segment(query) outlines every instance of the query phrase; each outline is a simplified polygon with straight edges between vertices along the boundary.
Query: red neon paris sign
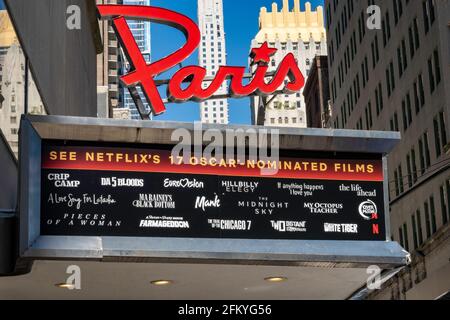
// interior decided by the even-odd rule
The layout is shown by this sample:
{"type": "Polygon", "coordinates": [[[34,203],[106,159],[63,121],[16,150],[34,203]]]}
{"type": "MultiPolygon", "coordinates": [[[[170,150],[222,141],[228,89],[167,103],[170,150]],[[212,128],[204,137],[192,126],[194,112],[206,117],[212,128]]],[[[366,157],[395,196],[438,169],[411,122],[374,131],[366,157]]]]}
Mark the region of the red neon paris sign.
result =
{"type": "MultiPolygon", "coordinates": [[[[131,72],[120,78],[124,86],[129,87],[141,86],[143,92],[155,116],[164,113],[166,109],[164,102],[159,92],[155,78],[160,74],[173,68],[189,57],[199,46],[201,37],[199,28],[190,18],[179,13],[159,7],[124,5],[97,5],[101,19],[112,19],[112,24],[123,49],[132,68],[131,72]],[[148,64],[145,60],[125,19],[145,20],[170,26],[183,32],[186,38],[186,42],[183,47],[163,59],[148,64]]],[[[257,67],[253,76],[248,83],[243,84],[246,68],[234,66],[221,66],[206,88],[202,88],[206,75],[206,69],[199,66],[189,66],[182,68],[176,72],[168,83],[167,96],[169,102],[203,101],[212,97],[226,80],[230,80],[229,91],[230,96],[238,98],[256,95],[269,95],[279,92],[289,94],[297,92],[304,86],[304,78],[292,53],[286,55],[269,81],[268,66],[271,57],[276,53],[277,49],[269,48],[265,42],[261,47],[253,49],[250,56],[257,67]],[[183,86],[183,82],[189,84],[183,86]]]]}

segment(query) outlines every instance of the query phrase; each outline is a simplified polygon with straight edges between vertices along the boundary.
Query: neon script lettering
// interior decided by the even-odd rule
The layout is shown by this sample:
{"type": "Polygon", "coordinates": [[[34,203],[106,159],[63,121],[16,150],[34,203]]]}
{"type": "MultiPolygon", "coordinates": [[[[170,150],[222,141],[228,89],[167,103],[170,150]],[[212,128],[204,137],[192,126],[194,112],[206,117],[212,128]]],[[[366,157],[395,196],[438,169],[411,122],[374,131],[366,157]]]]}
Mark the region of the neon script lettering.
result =
{"type": "MultiPolygon", "coordinates": [[[[201,35],[198,26],[188,17],[176,12],[159,7],[124,5],[98,5],[99,16],[103,19],[112,19],[112,24],[130,65],[132,70],[127,74],[121,77],[121,81],[125,87],[141,86],[143,92],[155,116],[167,111],[154,79],[160,74],[173,68],[189,57],[199,46],[201,35]],[[170,26],[183,32],[186,38],[186,43],[178,50],[164,58],[149,64],[145,60],[125,19],[132,19],[145,20],[170,26]]],[[[201,85],[205,82],[207,70],[199,66],[187,66],[177,71],[170,80],[167,89],[167,97],[170,102],[203,101],[212,97],[225,81],[230,81],[229,94],[233,97],[239,98],[255,95],[268,95],[280,92],[287,94],[298,92],[304,85],[304,78],[299,68],[294,55],[290,53],[286,55],[271,78],[267,75],[268,67],[271,57],[278,51],[264,43],[258,48],[253,48],[251,54],[252,64],[257,66],[253,76],[248,83],[244,84],[245,67],[227,66],[221,66],[213,78],[205,88],[201,85]]]]}

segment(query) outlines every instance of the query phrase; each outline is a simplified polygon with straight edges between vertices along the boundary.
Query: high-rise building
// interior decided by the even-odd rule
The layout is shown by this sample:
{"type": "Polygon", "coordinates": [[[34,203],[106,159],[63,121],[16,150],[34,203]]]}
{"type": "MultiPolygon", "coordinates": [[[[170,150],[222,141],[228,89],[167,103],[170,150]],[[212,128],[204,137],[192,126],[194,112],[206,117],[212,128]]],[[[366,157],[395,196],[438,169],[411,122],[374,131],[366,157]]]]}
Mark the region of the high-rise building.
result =
{"type": "MultiPolygon", "coordinates": [[[[219,67],[226,64],[226,46],[224,25],[223,6],[222,0],[198,0],[198,18],[200,31],[202,36],[199,48],[199,65],[207,69],[207,77],[213,77],[216,73],[219,67]]],[[[228,101],[225,99],[218,99],[200,103],[201,122],[206,123],[215,123],[228,124],[229,120],[228,111],[228,101]]],[[[227,84],[223,84],[217,92],[218,95],[227,93],[227,84]]],[[[208,86],[210,83],[205,82],[203,86],[208,86]]]]}
{"type": "MultiPolygon", "coordinates": [[[[119,107],[119,74],[120,58],[118,41],[111,24],[111,20],[101,20],[99,26],[101,35],[103,42],[103,52],[97,56],[97,75],[98,101],[98,117],[112,117],[114,109],[119,107]]],[[[96,0],[96,4],[120,4],[122,0],[96,0]]]]}
{"type": "Polygon", "coordinates": [[[368,297],[372,299],[434,299],[450,291],[450,267],[449,263],[450,249],[450,159],[448,152],[450,113],[450,33],[449,29],[450,1],[422,0],[410,1],[404,0],[386,1],[382,0],[366,1],[337,1],[325,0],[329,53],[329,73],[333,110],[332,123],[335,128],[401,131],[402,140],[388,157],[391,232],[393,240],[399,242],[412,256],[412,263],[387,281],[380,290],[373,291],[368,297]],[[367,14],[369,5],[375,5],[372,15],[367,14]]]}
{"type": "Polygon", "coordinates": [[[329,100],[330,96],[329,89],[328,64],[328,56],[316,56],[313,60],[309,75],[305,85],[303,94],[305,98],[306,110],[308,127],[313,128],[327,128],[328,123],[331,116],[331,112],[329,100]]]}
{"type": "Polygon", "coordinates": [[[28,113],[37,114],[45,114],[45,110],[39,94],[30,72],[26,68],[25,58],[6,10],[1,10],[0,13],[0,129],[5,137],[15,155],[18,156],[18,135],[21,115],[24,113],[25,99],[25,72],[29,72],[28,85],[28,113]]]}
{"type": "MultiPolygon", "coordinates": [[[[252,48],[260,46],[263,42],[268,42],[270,47],[278,49],[269,66],[269,71],[275,71],[287,53],[293,53],[304,76],[306,81],[315,55],[327,55],[326,33],[324,25],[323,9],[320,5],[313,12],[309,2],[305,3],[305,11],[301,11],[300,0],[294,0],[294,8],[290,12],[289,5],[289,0],[283,0],[283,7],[280,12],[276,3],[272,4],[272,12],[268,12],[266,7],[261,8],[259,20],[260,30],[251,44],[252,48]]],[[[278,95],[266,106],[265,117],[259,117],[263,123],[258,123],[258,107],[260,103],[260,97],[252,98],[252,122],[259,125],[274,126],[297,127],[302,128],[307,127],[307,120],[303,90],[297,93],[292,95],[278,95]]],[[[274,97],[268,97],[269,102],[274,97]]]]}
{"type": "MultiPolygon", "coordinates": [[[[151,45],[150,22],[146,21],[138,20],[127,20],[128,24],[133,35],[145,59],[149,64],[151,60],[151,45]]],[[[130,109],[131,113],[131,118],[137,120],[142,119],[137,109],[133,99],[129,92],[128,88],[121,88],[122,96],[122,107],[130,109]]],[[[124,5],[133,5],[150,6],[150,0],[121,0],[124,5]]],[[[138,85],[137,90],[147,110],[150,111],[150,108],[144,97],[143,93],[140,87],[138,85]]],[[[129,70],[130,66],[128,62],[123,58],[122,68],[122,72],[125,73],[129,70]]]]}

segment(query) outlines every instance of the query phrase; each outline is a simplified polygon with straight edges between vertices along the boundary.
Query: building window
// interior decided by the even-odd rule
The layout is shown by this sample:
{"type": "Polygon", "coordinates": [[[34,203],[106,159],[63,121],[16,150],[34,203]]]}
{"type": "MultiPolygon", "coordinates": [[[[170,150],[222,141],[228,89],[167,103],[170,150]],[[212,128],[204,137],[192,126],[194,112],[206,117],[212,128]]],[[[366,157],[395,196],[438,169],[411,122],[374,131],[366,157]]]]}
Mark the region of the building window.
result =
{"type": "Polygon", "coordinates": [[[429,31],[435,20],[435,10],[434,1],[436,0],[424,0],[422,4],[423,10],[424,25],[425,31],[426,35],[429,31]]]}
{"type": "Polygon", "coordinates": [[[433,63],[434,67],[436,84],[437,85],[440,83],[441,79],[441,72],[439,54],[438,49],[435,49],[433,53],[434,65],[433,63]]]}
{"type": "Polygon", "coordinates": [[[406,43],[404,39],[401,42],[401,44],[397,49],[398,63],[399,77],[402,77],[403,73],[405,72],[408,65],[407,54],[406,47],[406,43]]]}
{"type": "Polygon", "coordinates": [[[408,230],[407,225],[405,222],[403,225],[403,230],[404,244],[404,248],[407,250],[405,251],[409,251],[409,247],[408,230]]]}
{"type": "Polygon", "coordinates": [[[356,130],[362,130],[362,118],[360,117],[356,124],[356,130]]]}
{"type": "Polygon", "coordinates": [[[390,123],[390,130],[393,131],[399,131],[398,120],[398,116],[396,111],[392,117],[391,116],[390,123]]]}
{"type": "Polygon", "coordinates": [[[413,22],[410,26],[408,30],[409,39],[410,47],[410,52],[411,60],[414,56],[416,51],[419,49],[420,45],[420,37],[418,29],[418,25],[417,18],[414,18],[413,22]]]}
{"type": "Polygon", "coordinates": [[[422,223],[421,210],[419,209],[417,209],[416,214],[417,230],[418,234],[418,238],[419,246],[420,246],[424,243],[423,238],[422,223]]]}
{"type": "Polygon", "coordinates": [[[429,239],[430,238],[432,233],[431,230],[431,222],[429,204],[427,200],[424,204],[425,219],[426,235],[427,239],[429,239]]]}
{"type": "Polygon", "coordinates": [[[393,5],[394,19],[395,25],[397,25],[401,16],[402,16],[403,10],[402,0],[393,0],[393,5]]]}
{"type": "Polygon", "coordinates": [[[386,78],[386,88],[388,93],[388,97],[390,97],[395,87],[395,78],[393,74],[393,64],[391,61],[389,65],[385,72],[386,78]]]}
{"type": "Polygon", "coordinates": [[[403,247],[404,249],[405,245],[403,235],[403,231],[401,227],[399,229],[399,240],[401,247],[403,247]]]}
{"type": "MultiPolygon", "coordinates": [[[[369,100],[369,102],[366,108],[365,107],[365,112],[366,128],[367,130],[371,129],[373,125],[373,121],[372,112],[371,102],[369,100]]],[[[361,126],[362,128],[362,125],[361,126]]]]}
{"type": "Polygon", "coordinates": [[[391,81],[391,91],[392,93],[395,89],[395,78],[394,65],[392,61],[391,61],[389,66],[391,81]]]}
{"type": "Polygon", "coordinates": [[[408,93],[404,99],[402,101],[402,108],[403,124],[403,128],[405,132],[411,124],[412,122],[412,114],[411,103],[410,94],[408,93]]]}
{"type": "Polygon", "coordinates": [[[383,95],[381,82],[380,82],[375,90],[376,108],[377,117],[380,114],[383,109],[383,95]]]}
{"type": "Polygon", "coordinates": [[[406,161],[407,165],[407,171],[408,187],[411,188],[412,188],[413,184],[412,177],[411,160],[410,154],[408,154],[407,157],[406,161]]]}
{"type": "Polygon", "coordinates": [[[413,231],[413,235],[414,249],[417,249],[419,245],[418,242],[417,224],[416,223],[416,216],[414,214],[411,216],[411,220],[413,231]]]}
{"type": "Polygon", "coordinates": [[[447,209],[448,219],[450,219],[450,179],[447,179],[446,184],[445,182],[446,193],[447,205],[447,209]]]}
{"type": "Polygon", "coordinates": [[[445,225],[449,222],[447,212],[449,207],[448,206],[449,204],[446,191],[447,186],[445,184],[440,187],[440,196],[441,206],[441,210],[443,225],[445,225]]]}
{"type": "Polygon", "coordinates": [[[398,169],[394,170],[394,174],[395,190],[395,195],[397,198],[400,194],[400,183],[398,170],[396,170],[398,169]]]}
{"type": "Polygon", "coordinates": [[[403,174],[402,165],[400,164],[394,172],[395,188],[395,194],[397,197],[401,195],[404,191],[405,193],[405,187],[403,183],[403,174]]]}
{"type": "Polygon", "coordinates": [[[402,194],[404,193],[404,189],[403,176],[403,172],[401,164],[398,167],[398,171],[399,187],[399,193],[402,194]]]}
{"type": "Polygon", "coordinates": [[[433,93],[435,89],[435,79],[433,67],[431,58],[429,59],[428,60],[428,67],[429,79],[430,89],[431,93],[433,93]]]}
{"type": "Polygon", "coordinates": [[[437,158],[441,156],[445,147],[446,147],[448,140],[447,141],[447,136],[445,120],[445,116],[443,111],[442,111],[433,119],[434,127],[435,140],[436,156],[437,158]]]}
{"type": "Polygon", "coordinates": [[[418,175],[416,161],[416,152],[414,147],[413,147],[410,152],[410,157],[412,173],[412,177],[411,178],[413,183],[416,183],[418,179],[418,175]]]}
{"type": "Polygon", "coordinates": [[[434,196],[431,196],[429,202],[430,200],[430,208],[431,220],[432,234],[436,233],[437,229],[436,216],[435,204],[434,200],[434,196]]]}
{"type": "Polygon", "coordinates": [[[428,134],[426,131],[419,140],[420,165],[421,172],[422,176],[425,172],[430,166],[430,155],[428,139],[428,134]]]}
{"type": "Polygon", "coordinates": [[[386,12],[384,19],[382,21],[383,44],[385,48],[387,44],[390,39],[391,35],[390,23],[389,12],[386,12]]]}
{"type": "Polygon", "coordinates": [[[415,82],[414,81],[413,88],[414,93],[415,109],[417,115],[420,111],[423,106],[424,108],[425,102],[425,97],[423,84],[422,75],[420,74],[415,82]]]}
{"type": "Polygon", "coordinates": [[[430,88],[430,92],[433,93],[437,85],[440,83],[441,79],[441,71],[440,67],[439,54],[437,49],[435,49],[432,56],[428,59],[428,68],[429,78],[430,88]]]}
{"type": "Polygon", "coordinates": [[[366,21],[365,17],[365,13],[366,12],[362,11],[358,20],[359,42],[361,43],[364,38],[366,30],[366,28],[365,21],[366,21]]]}

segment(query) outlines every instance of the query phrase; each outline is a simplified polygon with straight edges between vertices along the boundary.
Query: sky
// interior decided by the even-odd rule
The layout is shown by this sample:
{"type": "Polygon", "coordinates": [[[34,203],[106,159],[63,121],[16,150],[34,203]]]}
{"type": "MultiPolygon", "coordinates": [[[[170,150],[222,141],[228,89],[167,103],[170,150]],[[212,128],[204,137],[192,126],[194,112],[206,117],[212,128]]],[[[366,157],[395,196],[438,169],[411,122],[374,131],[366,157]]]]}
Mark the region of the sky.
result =
{"type": "MultiPolygon", "coordinates": [[[[282,0],[223,0],[227,51],[227,65],[232,66],[247,66],[250,46],[252,40],[258,32],[258,22],[260,7],[265,6],[270,10],[272,2],[277,2],[279,9],[282,7],[282,0]]],[[[183,35],[177,30],[164,26],[156,24],[152,24],[151,30],[152,38],[152,60],[161,59],[182,46],[185,41],[183,35]]],[[[187,121],[200,121],[199,107],[198,103],[186,103],[182,104],[171,104],[167,105],[168,109],[166,113],[154,119],[158,120],[187,121]]],[[[229,99],[230,124],[250,124],[251,120],[250,111],[250,101],[248,97],[243,99],[229,99]]],[[[197,0],[178,0],[174,1],[160,0],[151,0],[152,6],[164,7],[184,14],[197,21],[197,0]]],[[[182,66],[198,64],[197,51],[182,66]]],[[[315,8],[319,5],[323,6],[324,0],[311,0],[312,7],[315,8]]],[[[290,0],[290,8],[293,8],[293,0],[290,0]]],[[[306,1],[302,0],[302,11],[306,1]]],[[[163,74],[166,78],[169,74],[163,74]]]]}

